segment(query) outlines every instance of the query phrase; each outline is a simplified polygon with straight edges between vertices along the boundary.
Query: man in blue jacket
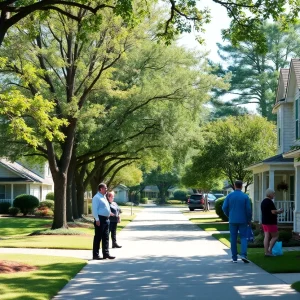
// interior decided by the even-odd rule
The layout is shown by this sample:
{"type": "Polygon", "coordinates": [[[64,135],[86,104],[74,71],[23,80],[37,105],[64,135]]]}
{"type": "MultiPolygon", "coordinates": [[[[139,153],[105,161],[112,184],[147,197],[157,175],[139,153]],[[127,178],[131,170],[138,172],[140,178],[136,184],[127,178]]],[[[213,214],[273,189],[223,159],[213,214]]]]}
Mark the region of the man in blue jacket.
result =
{"type": "Polygon", "coordinates": [[[235,190],[226,197],[222,207],[224,213],[229,219],[230,241],[231,243],[232,261],[237,264],[237,239],[238,233],[240,234],[241,246],[241,258],[245,264],[250,262],[247,257],[247,226],[251,224],[252,216],[252,212],[250,200],[247,194],[246,194],[241,191],[243,182],[238,179],[235,183],[235,190]]]}

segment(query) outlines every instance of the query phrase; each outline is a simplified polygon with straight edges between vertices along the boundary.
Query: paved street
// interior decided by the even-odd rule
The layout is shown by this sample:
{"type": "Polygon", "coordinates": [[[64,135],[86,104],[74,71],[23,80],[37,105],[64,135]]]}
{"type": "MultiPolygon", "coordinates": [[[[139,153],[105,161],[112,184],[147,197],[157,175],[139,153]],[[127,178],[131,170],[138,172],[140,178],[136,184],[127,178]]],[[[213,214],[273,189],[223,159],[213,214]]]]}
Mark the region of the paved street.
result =
{"type": "Polygon", "coordinates": [[[254,264],[244,264],[241,260],[236,264],[231,263],[229,249],[193,224],[177,208],[164,208],[152,207],[145,209],[137,215],[136,219],[127,226],[118,236],[118,242],[124,247],[120,249],[111,249],[111,254],[117,256],[116,260],[94,261],[90,260],[88,264],[54,299],[128,299],[132,300],[139,299],[234,299],[282,299],[287,300],[300,299],[300,294],[296,292],[279,278],[262,270],[254,264]]]}

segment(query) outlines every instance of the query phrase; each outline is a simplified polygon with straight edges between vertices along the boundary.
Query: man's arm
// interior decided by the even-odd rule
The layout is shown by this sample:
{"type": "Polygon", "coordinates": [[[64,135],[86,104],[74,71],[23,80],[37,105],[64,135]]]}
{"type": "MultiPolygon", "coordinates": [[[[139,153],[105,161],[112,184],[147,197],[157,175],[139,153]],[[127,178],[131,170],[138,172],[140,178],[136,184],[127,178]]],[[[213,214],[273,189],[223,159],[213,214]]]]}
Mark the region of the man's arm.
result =
{"type": "Polygon", "coordinates": [[[252,219],[252,212],[251,201],[249,197],[247,195],[247,200],[246,204],[247,203],[246,207],[247,219],[248,223],[251,223],[252,219]]]}
{"type": "Polygon", "coordinates": [[[229,216],[229,204],[228,195],[225,199],[225,200],[222,206],[222,209],[224,213],[228,218],[229,216]]]}
{"type": "Polygon", "coordinates": [[[92,199],[92,214],[94,218],[97,221],[95,222],[99,221],[98,210],[99,198],[98,200],[96,196],[95,195],[92,199]]]}

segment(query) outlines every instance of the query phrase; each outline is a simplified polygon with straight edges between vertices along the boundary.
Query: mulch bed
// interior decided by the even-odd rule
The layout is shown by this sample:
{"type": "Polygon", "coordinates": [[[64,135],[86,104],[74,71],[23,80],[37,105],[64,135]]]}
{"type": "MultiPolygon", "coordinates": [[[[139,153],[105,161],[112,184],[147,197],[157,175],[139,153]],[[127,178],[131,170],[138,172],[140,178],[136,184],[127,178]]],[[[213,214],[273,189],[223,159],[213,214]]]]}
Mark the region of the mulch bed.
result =
{"type": "Polygon", "coordinates": [[[37,267],[21,263],[13,261],[0,260],[0,274],[3,273],[9,273],[22,272],[26,272],[33,271],[38,269],[37,267]]]}

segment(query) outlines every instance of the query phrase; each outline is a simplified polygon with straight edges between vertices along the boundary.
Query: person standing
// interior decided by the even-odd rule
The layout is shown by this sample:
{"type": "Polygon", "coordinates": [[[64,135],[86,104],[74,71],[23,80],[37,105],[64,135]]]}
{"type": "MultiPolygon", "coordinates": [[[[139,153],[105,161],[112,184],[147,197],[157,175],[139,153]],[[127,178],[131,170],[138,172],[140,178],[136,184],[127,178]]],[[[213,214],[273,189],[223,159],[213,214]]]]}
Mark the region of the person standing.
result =
{"type": "Polygon", "coordinates": [[[238,254],[237,249],[237,237],[239,232],[241,244],[241,252],[240,257],[245,264],[250,262],[247,257],[247,226],[251,225],[252,215],[251,203],[248,195],[242,192],[243,181],[237,180],[234,185],[236,189],[226,197],[222,207],[224,213],[229,219],[230,241],[231,244],[232,262],[237,263],[238,254]]]}
{"type": "Polygon", "coordinates": [[[265,193],[266,197],[261,203],[262,223],[262,225],[264,233],[264,244],[265,256],[273,256],[272,251],[272,249],[277,240],[279,235],[278,232],[277,219],[277,215],[283,213],[283,209],[279,209],[277,210],[273,201],[273,200],[275,196],[275,190],[268,188],[265,193]]]}
{"type": "Polygon", "coordinates": [[[110,225],[109,230],[111,234],[112,244],[112,248],[119,248],[123,247],[117,244],[116,238],[117,224],[120,223],[120,213],[121,211],[117,203],[115,202],[114,201],[114,193],[113,191],[107,193],[107,198],[109,202],[110,206],[111,214],[112,212],[113,216],[110,216],[110,225]]]}
{"type": "Polygon", "coordinates": [[[108,202],[105,196],[107,191],[107,185],[101,182],[98,186],[98,191],[96,195],[92,199],[92,212],[94,219],[94,226],[95,230],[93,242],[93,260],[100,260],[99,253],[100,243],[102,239],[102,249],[103,259],[114,259],[114,256],[110,256],[109,251],[109,225],[110,223],[109,218],[111,214],[110,207],[108,202]]]}

